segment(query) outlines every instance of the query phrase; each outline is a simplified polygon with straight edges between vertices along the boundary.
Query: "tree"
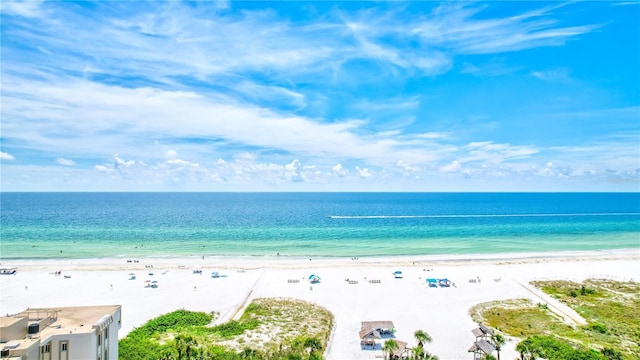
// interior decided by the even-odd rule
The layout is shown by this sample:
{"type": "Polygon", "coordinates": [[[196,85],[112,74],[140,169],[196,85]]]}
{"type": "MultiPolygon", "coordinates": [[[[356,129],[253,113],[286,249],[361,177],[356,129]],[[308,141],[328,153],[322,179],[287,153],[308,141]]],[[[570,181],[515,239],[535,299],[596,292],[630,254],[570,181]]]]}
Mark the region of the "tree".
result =
{"type": "Polygon", "coordinates": [[[423,347],[424,343],[430,343],[432,340],[431,336],[425,331],[423,330],[416,330],[414,334],[414,336],[418,342],[418,347],[423,347]]]}
{"type": "Polygon", "coordinates": [[[506,342],[504,337],[500,334],[496,333],[492,335],[491,339],[497,351],[497,360],[500,360],[500,352],[501,348],[505,343],[506,342]]]}
{"type": "Polygon", "coordinates": [[[418,346],[412,349],[413,356],[413,359],[419,360],[424,359],[425,355],[425,352],[423,348],[419,346],[418,346]]]}
{"type": "Polygon", "coordinates": [[[188,360],[191,358],[191,351],[193,346],[194,348],[197,344],[196,340],[192,336],[186,335],[178,335],[175,339],[175,343],[176,349],[178,353],[178,360],[182,360],[183,358],[182,356],[184,352],[185,357],[186,355],[185,359],[188,360]]]}
{"type": "Polygon", "coordinates": [[[491,354],[487,354],[482,357],[482,360],[496,360],[496,358],[491,354]]]}
{"type": "Polygon", "coordinates": [[[432,338],[426,331],[422,330],[417,330],[414,332],[414,336],[418,342],[418,346],[415,348],[413,348],[414,356],[415,359],[434,360],[438,360],[437,356],[431,354],[423,348],[424,344],[432,342],[432,338]]]}
{"type": "Polygon", "coordinates": [[[390,359],[394,351],[399,349],[399,346],[397,342],[393,339],[388,339],[385,343],[382,349],[387,354],[389,359],[390,359]]]}

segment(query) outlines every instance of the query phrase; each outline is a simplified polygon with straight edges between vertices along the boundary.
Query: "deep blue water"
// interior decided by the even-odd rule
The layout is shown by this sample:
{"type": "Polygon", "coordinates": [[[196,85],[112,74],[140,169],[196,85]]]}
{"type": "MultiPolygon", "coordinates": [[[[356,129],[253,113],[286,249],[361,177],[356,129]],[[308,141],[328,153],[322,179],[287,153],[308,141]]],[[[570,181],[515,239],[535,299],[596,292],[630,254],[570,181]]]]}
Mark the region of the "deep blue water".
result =
{"type": "Polygon", "coordinates": [[[640,248],[640,193],[2,193],[0,200],[0,257],[4,259],[17,258],[83,258],[125,256],[243,255],[352,256],[454,254],[567,251],[640,248]]]}

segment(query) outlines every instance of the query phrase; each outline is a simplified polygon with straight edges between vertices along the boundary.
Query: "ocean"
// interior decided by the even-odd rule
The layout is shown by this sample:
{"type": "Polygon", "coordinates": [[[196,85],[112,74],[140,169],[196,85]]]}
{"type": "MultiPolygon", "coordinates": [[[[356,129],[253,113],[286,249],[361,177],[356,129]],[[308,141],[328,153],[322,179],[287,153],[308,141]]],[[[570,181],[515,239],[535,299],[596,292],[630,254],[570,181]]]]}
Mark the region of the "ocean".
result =
{"type": "Polygon", "coordinates": [[[216,256],[351,257],[433,255],[465,255],[632,249],[640,249],[640,193],[0,193],[0,260],[21,259],[64,259],[216,256]]]}

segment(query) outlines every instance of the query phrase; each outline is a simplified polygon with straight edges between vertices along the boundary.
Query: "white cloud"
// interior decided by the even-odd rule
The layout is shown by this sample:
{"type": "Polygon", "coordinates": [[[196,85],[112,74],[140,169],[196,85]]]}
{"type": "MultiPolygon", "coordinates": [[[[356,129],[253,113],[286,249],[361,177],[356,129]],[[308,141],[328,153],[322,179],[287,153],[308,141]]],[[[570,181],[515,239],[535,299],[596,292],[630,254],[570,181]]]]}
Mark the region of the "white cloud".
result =
{"type": "Polygon", "coordinates": [[[165,154],[165,158],[170,159],[177,159],[177,151],[173,150],[167,150],[165,154]]]}
{"type": "Polygon", "coordinates": [[[507,143],[498,144],[488,141],[483,142],[473,142],[464,147],[467,155],[460,160],[464,162],[479,161],[494,163],[501,163],[505,161],[524,159],[529,157],[539,152],[539,149],[531,146],[518,145],[514,146],[507,143]]]}
{"type": "Polygon", "coordinates": [[[0,4],[0,8],[3,14],[12,14],[21,16],[29,18],[34,18],[43,16],[43,11],[41,7],[43,0],[11,0],[9,1],[2,1],[0,4]]]}
{"type": "Polygon", "coordinates": [[[457,161],[453,160],[450,164],[444,165],[439,168],[440,171],[446,173],[454,173],[458,172],[462,169],[462,165],[457,161]]]}
{"type": "Polygon", "coordinates": [[[464,54],[485,54],[505,52],[520,50],[543,46],[558,46],[579,35],[593,31],[600,26],[591,25],[559,27],[556,20],[551,19],[552,10],[565,4],[556,5],[510,17],[498,18],[487,17],[475,18],[483,9],[481,5],[458,3],[444,3],[433,12],[430,17],[424,17],[412,24],[412,32],[422,38],[425,42],[434,44],[447,45],[464,54]]]}
{"type": "Polygon", "coordinates": [[[171,159],[173,160],[168,160],[166,163],[170,165],[172,165],[180,167],[192,167],[196,168],[201,166],[197,163],[190,162],[185,160],[177,159],[171,159]]]}
{"type": "Polygon", "coordinates": [[[368,168],[361,168],[358,166],[355,167],[359,177],[364,178],[368,178],[372,176],[372,174],[369,170],[368,168]]]}
{"type": "MultiPolygon", "coordinates": [[[[438,177],[461,178],[446,174],[453,172],[490,182],[493,178],[520,177],[552,179],[577,177],[631,179],[637,166],[637,106],[600,112],[585,108],[584,115],[568,114],[576,118],[593,118],[616,127],[625,139],[576,140],[573,146],[549,146],[546,141],[523,137],[507,143],[508,134],[489,134],[455,124],[457,116],[441,111],[438,87],[425,86],[414,92],[417,84],[437,84],[426,77],[446,73],[462,54],[497,54],[544,46],[557,46],[599,28],[597,24],[579,23],[552,10],[568,5],[562,3],[526,12],[483,11],[492,4],[447,2],[428,13],[417,4],[370,4],[351,11],[338,6],[306,22],[270,6],[233,9],[231,2],[204,3],[193,6],[178,2],[157,2],[143,5],[133,2],[96,3],[95,7],[80,12],[59,2],[2,2],[3,20],[21,48],[3,44],[3,149],[20,156],[20,163],[46,163],[43,157],[24,158],[25,154],[60,154],[57,164],[72,165],[70,158],[82,153],[82,165],[94,160],[94,168],[76,166],[68,171],[85,171],[114,183],[150,185],[199,184],[311,184],[358,184],[388,181],[438,177]],[[624,117],[625,121],[609,120],[609,115],[624,117]],[[361,87],[376,91],[360,92],[361,87]]],[[[461,64],[462,72],[477,75],[505,75],[520,70],[498,55],[474,58],[472,63],[461,64]]],[[[519,73],[548,81],[567,79],[568,69],[531,67],[519,73]]],[[[472,120],[476,124],[501,121],[488,114],[472,120]]],[[[1,152],[1,160],[14,160],[12,154],[1,152]]],[[[25,168],[12,167],[19,175],[25,168]]],[[[471,113],[460,117],[471,120],[471,113]]]]}
{"type": "Polygon", "coordinates": [[[421,170],[420,167],[411,164],[411,163],[401,160],[399,160],[396,164],[396,166],[402,169],[403,169],[404,172],[417,172],[421,170]]]}
{"type": "Polygon", "coordinates": [[[422,139],[436,140],[439,139],[446,139],[450,137],[450,134],[441,132],[429,132],[427,133],[423,133],[414,135],[414,137],[422,139]]]}
{"type": "Polygon", "coordinates": [[[279,107],[290,108],[302,108],[306,106],[305,97],[303,94],[295,92],[284,87],[271,85],[269,86],[261,85],[254,82],[244,81],[232,86],[238,91],[245,95],[248,98],[256,102],[269,104],[269,106],[279,105],[279,107]]]}
{"type": "Polygon", "coordinates": [[[72,160],[63,158],[57,158],[56,160],[56,164],[57,163],[64,166],[73,166],[77,164],[72,160]]]}
{"type": "Polygon", "coordinates": [[[332,168],[333,173],[340,177],[345,177],[347,174],[347,170],[343,168],[343,166],[339,163],[335,165],[332,168]]]}
{"type": "Polygon", "coordinates": [[[256,160],[257,159],[257,155],[253,153],[247,152],[243,152],[235,155],[234,158],[237,162],[238,161],[242,162],[249,161],[251,162],[256,160]]]}
{"type": "Polygon", "coordinates": [[[305,178],[304,173],[301,172],[301,165],[299,159],[295,159],[290,163],[286,165],[285,166],[286,174],[287,178],[291,181],[297,182],[301,182],[305,181],[305,178]]]}
{"type": "Polygon", "coordinates": [[[121,159],[118,154],[115,154],[113,157],[115,167],[116,166],[121,166],[128,167],[132,166],[136,164],[136,161],[132,160],[128,160],[128,161],[121,159]]]}
{"type": "Polygon", "coordinates": [[[402,143],[393,140],[393,133],[384,138],[359,134],[360,127],[366,123],[358,120],[326,123],[313,119],[285,114],[235,101],[219,96],[208,98],[192,92],[174,91],[164,91],[148,88],[137,88],[131,89],[102,85],[81,80],[57,84],[37,82],[20,82],[14,78],[6,77],[5,99],[11,99],[3,109],[4,113],[14,116],[4,122],[5,133],[38,146],[53,146],[71,152],[94,153],[99,149],[128,148],[140,154],[150,154],[149,147],[156,145],[151,141],[139,141],[150,137],[191,137],[221,139],[240,144],[281,150],[292,153],[322,157],[347,158],[363,158],[373,164],[395,163],[398,158],[411,158],[418,163],[424,163],[433,159],[438,155],[421,149],[405,149],[402,143]],[[34,116],[45,118],[57,127],[69,133],[91,134],[72,142],[65,139],[48,138],[44,143],[41,134],[50,126],[46,120],[28,130],[18,125],[34,116]],[[38,100],[20,95],[31,92],[40,94],[38,100]],[[120,116],[114,118],[111,112],[116,110],[120,116]],[[80,97],[74,95],[80,93],[87,95],[80,97]],[[81,121],[91,117],[91,122],[81,121]]]}
{"type": "Polygon", "coordinates": [[[531,72],[531,76],[532,76],[541,80],[553,82],[554,81],[565,81],[569,79],[568,70],[563,68],[563,69],[546,70],[540,71],[535,71],[531,72]]]}
{"type": "Polygon", "coordinates": [[[8,153],[0,151],[0,160],[15,160],[14,156],[8,153]]]}

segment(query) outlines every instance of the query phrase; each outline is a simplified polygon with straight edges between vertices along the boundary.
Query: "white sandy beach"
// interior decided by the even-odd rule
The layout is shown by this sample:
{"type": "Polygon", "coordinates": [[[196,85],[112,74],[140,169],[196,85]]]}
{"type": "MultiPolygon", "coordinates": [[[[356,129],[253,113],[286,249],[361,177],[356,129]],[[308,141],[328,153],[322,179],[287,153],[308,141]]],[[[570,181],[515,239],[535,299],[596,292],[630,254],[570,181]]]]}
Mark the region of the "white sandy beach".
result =
{"type": "MultiPolygon", "coordinates": [[[[302,299],[324,306],[335,315],[335,326],[330,345],[325,355],[327,359],[372,359],[382,356],[382,351],[362,350],[358,333],[361,321],[392,320],[397,330],[395,337],[414,346],[413,332],[418,329],[426,330],[434,340],[425,348],[442,359],[469,359],[473,356],[466,352],[474,340],[471,330],[476,326],[468,314],[470,307],[486,301],[519,298],[548,303],[569,318],[576,316],[549,298],[541,297],[525,285],[532,280],[564,279],[581,281],[587,278],[606,278],[625,281],[640,281],[640,250],[552,254],[506,255],[498,257],[455,257],[449,256],[342,259],[293,259],[285,257],[178,258],[139,259],[139,263],[127,263],[127,259],[55,260],[29,260],[2,262],[3,266],[14,266],[18,268],[17,274],[0,276],[0,314],[17,313],[27,308],[65,306],[120,304],[122,308],[121,338],[134,328],[159,315],[181,308],[198,311],[220,312],[220,321],[226,321],[240,314],[242,309],[252,298],[277,297],[302,299]],[[447,278],[456,284],[449,288],[428,288],[425,278],[447,278]],[[311,286],[306,279],[312,274],[320,275],[322,282],[311,286]],[[145,280],[158,281],[158,289],[145,288],[145,280]],[[403,279],[394,279],[393,271],[403,271],[403,279]],[[213,270],[225,276],[214,279],[210,275],[213,270]],[[192,270],[199,267],[204,271],[202,275],[193,274],[192,270]],[[129,272],[137,275],[136,280],[129,280],[129,272]],[[349,284],[345,279],[356,280],[358,284],[349,284]],[[55,271],[62,271],[62,276],[55,276],[55,271]],[[300,283],[289,283],[294,279],[300,279],[300,283]],[[381,280],[370,284],[368,280],[381,280]]],[[[501,359],[516,358],[515,341],[511,341],[502,350],[501,359]]]]}

